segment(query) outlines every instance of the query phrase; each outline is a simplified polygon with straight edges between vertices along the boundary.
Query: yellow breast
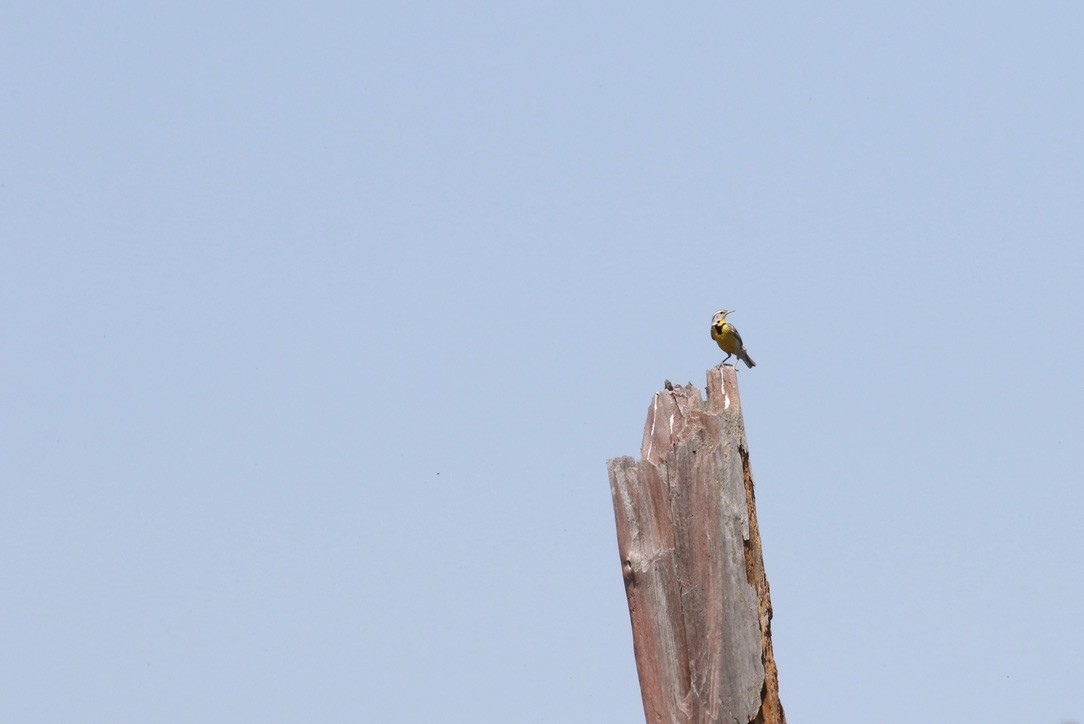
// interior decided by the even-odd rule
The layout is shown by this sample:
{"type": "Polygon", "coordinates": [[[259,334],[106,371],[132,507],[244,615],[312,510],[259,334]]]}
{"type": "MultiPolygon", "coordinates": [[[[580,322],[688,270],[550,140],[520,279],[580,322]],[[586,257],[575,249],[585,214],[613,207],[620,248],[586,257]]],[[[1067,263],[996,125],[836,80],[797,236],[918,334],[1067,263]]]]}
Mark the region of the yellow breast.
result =
{"type": "Polygon", "coordinates": [[[712,326],[711,331],[711,336],[717,343],[721,349],[729,354],[737,354],[741,351],[741,346],[733,332],[731,325],[724,323],[725,324],[712,326]]]}

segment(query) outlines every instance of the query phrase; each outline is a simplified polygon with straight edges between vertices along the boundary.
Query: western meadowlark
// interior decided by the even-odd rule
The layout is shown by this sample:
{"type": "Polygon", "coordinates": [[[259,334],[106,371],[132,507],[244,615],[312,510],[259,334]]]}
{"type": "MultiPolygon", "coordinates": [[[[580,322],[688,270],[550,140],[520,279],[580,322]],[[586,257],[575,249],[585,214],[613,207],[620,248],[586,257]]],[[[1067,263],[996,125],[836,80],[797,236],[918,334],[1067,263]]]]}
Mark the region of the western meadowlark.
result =
{"type": "Polygon", "coordinates": [[[720,310],[713,315],[710,332],[712,337],[723,351],[727,353],[727,357],[723,360],[723,364],[733,355],[744,361],[749,368],[755,367],[755,363],[749,355],[736,328],[727,322],[727,315],[734,312],[734,310],[720,310]]]}

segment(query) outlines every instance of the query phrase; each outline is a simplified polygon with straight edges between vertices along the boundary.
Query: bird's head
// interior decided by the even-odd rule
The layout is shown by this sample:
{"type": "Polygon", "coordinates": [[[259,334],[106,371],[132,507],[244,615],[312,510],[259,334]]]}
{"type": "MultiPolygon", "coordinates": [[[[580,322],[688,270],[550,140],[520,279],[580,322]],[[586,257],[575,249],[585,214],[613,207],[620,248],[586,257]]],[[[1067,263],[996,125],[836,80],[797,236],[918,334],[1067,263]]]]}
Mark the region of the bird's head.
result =
{"type": "Polygon", "coordinates": [[[726,309],[717,311],[713,316],[712,321],[712,326],[719,325],[725,323],[727,315],[734,312],[734,310],[724,310],[726,309]]]}

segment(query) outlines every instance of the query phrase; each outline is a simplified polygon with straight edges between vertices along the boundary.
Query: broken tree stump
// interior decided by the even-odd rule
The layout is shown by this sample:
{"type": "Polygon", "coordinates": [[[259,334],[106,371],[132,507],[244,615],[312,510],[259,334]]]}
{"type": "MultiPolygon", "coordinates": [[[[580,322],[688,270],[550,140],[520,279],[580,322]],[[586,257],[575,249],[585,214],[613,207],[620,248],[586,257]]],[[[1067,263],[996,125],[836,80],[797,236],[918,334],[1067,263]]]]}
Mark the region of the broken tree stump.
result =
{"type": "Polygon", "coordinates": [[[706,402],[695,385],[673,386],[656,393],[649,409],[639,461],[627,455],[607,461],[642,696],[647,722],[785,724],[772,648],[770,625],[772,609],[763,563],[752,479],[734,366],[724,365],[708,370],[706,402]]]}

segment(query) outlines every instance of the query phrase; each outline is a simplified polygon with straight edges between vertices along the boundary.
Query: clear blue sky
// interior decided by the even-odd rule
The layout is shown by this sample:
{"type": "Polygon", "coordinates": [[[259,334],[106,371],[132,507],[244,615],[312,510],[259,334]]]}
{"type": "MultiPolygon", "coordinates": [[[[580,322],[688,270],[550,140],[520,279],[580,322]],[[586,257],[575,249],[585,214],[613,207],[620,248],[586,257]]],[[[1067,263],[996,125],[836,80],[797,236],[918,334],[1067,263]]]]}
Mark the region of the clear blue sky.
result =
{"type": "Polygon", "coordinates": [[[3,498],[0,508],[0,720],[24,722],[361,721],[386,722],[638,722],[642,714],[604,460],[637,451],[646,407],[665,378],[699,383],[721,356],[707,335],[712,311],[728,307],[759,367],[739,372],[770,583],[782,700],[792,722],[1050,724],[1084,719],[1081,410],[1084,207],[1084,11],[1078,3],[705,3],[675,7],[618,3],[110,3],[53,2],[9,6],[0,33],[0,407],[3,498]]]}

